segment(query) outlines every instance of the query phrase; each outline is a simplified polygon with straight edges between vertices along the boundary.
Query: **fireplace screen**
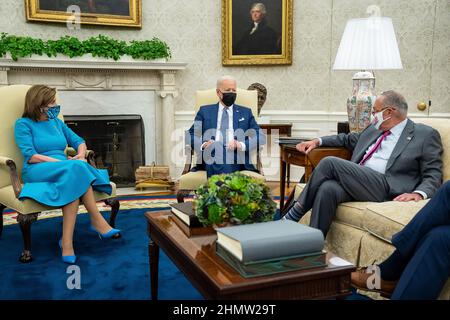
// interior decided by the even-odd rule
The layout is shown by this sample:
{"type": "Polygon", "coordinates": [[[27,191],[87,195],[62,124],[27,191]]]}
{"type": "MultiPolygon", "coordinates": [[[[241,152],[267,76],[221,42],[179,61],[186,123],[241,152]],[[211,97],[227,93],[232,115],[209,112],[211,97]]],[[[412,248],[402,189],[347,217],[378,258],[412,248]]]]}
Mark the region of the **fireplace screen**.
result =
{"type": "Polygon", "coordinates": [[[137,168],[145,164],[144,128],[142,119],[140,115],[76,116],[65,116],[65,122],[71,129],[85,140],[88,148],[95,152],[95,158],[98,168],[103,168],[108,170],[111,181],[115,182],[118,187],[134,186],[135,180],[134,173],[137,168]]]}

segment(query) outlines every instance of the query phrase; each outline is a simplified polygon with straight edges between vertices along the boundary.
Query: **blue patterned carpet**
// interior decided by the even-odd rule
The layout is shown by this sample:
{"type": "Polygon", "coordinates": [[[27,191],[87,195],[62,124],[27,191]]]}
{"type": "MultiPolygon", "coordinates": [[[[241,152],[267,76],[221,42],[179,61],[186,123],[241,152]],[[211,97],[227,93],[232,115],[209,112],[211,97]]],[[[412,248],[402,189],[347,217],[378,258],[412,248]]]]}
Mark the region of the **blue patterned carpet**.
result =
{"type": "MultiPolygon", "coordinates": [[[[144,300],[150,299],[149,268],[147,246],[146,221],[144,215],[149,209],[142,209],[120,210],[116,227],[123,231],[123,238],[116,240],[101,240],[93,233],[88,230],[90,216],[83,214],[78,216],[74,239],[75,252],[78,258],[77,264],[80,268],[81,276],[81,289],[68,289],[67,282],[72,273],[66,273],[68,266],[61,261],[59,248],[57,242],[61,234],[62,217],[40,220],[32,224],[32,253],[35,261],[26,265],[17,261],[22,248],[22,236],[17,224],[8,225],[4,227],[3,235],[0,239],[0,300],[30,299],[37,300],[144,300]]],[[[161,250],[159,272],[159,299],[174,300],[197,300],[203,298],[199,293],[173,264],[161,250]]],[[[354,294],[348,299],[364,299],[364,297],[354,294]]],[[[105,217],[108,218],[109,213],[104,212],[105,217]]]]}
{"type": "MultiPolygon", "coordinates": [[[[98,300],[112,300],[116,299],[135,300],[141,300],[150,299],[149,269],[147,248],[148,240],[146,232],[146,221],[143,214],[149,209],[122,210],[118,217],[116,227],[123,229],[123,238],[116,240],[101,240],[93,233],[88,230],[89,222],[89,215],[78,215],[74,241],[75,251],[78,258],[77,264],[80,268],[81,274],[81,289],[68,290],[66,282],[71,275],[66,273],[68,265],[61,261],[59,248],[57,242],[61,234],[61,217],[42,220],[33,223],[32,230],[33,245],[32,250],[34,261],[28,264],[22,264],[17,260],[22,249],[22,239],[18,224],[5,226],[2,238],[0,240],[0,299],[67,300],[98,300]]],[[[185,300],[202,299],[202,297],[165,255],[161,251],[160,258],[160,282],[159,299],[180,299],[185,300]]]]}

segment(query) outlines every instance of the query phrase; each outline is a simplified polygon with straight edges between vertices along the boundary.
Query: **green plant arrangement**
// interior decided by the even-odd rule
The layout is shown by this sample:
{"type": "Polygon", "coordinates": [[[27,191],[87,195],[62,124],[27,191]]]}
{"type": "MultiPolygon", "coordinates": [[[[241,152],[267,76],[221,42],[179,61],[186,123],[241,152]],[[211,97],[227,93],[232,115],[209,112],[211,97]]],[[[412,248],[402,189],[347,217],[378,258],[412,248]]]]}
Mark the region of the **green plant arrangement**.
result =
{"type": "Polygon", "coordinates": [[[206,226],[214,225],[219,226],[230,223],[233,224],[245,224],[257,222],[272,221],[276,208],[276,204],[270,196],[270,190],[263,181],[235,172],[237,173],[216,175],[208,179],[208,182],[197,189],[194,204],[195,213],[201,223],[206,226]]]}
{"type": "Polygon", "coordinates": [[[28,57],[33,54],[40,55],[46,55],[49,57],[56,57],[57,54],[62,54],[71,58],[90,54],[94,57],[99,57],[118,60],[124,55],[128,55],[135,59],[141,59],[148,60],[171,57],[170,49],[166,43],[157,38],[150,40],[138,41],[134,40],[129,43],[102,35],[95,36],[82,41],[75,37],[69,36],[64,36],[57,40],[44,40],[28,37],[9,35],[6,33],[1,33],[0,40],[0,58],[10,53],[12,59],[16,61],[20,58],[28,57]]]}

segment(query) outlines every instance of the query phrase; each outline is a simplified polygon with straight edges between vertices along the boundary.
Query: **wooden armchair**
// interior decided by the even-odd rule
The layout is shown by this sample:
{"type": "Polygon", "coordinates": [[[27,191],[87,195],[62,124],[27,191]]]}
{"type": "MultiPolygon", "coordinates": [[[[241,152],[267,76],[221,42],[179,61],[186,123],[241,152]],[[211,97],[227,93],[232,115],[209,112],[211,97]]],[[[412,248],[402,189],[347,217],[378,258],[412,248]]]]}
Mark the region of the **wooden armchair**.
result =
{"type": "MultiPolygon", "coordinates": [[[[37,220],[38,215],[41,211],[50,210],[55,208],[43,205],[31,199],[20,201],[18,198],[22,188],[22,183],[20,178],[23,162],[23,157],[15,142],[14,133],[14,126],[17,119],[20,118],[24,108],[25,96],[30,86],[24,85],[13,85],[0,88],[0,115],[2,122],[0,129],[0,238],[3,230],[3,209],[10,208],[16,211],[18,215],[17,219],[23,236],[24,248],[20,257],[20,261],[26,263],[32,261],[31,246],[31,223],[37,220]]],[[[95,197],[97,201],[103,200],[108,205],[112,208],[109,224],[113,227],[115,226],[115,220],[120,206],[119,201],[115,199],[116,191],[116,185],[111,182],[112,190],[112,196],[94,191],[95,197]]],[[[94,151],[88,151],[86,156],[89,163],[94,166],[94,151]]],[[[68,148],[67,153],[75,153],[75,150],[68,148]]],[[[59,116],[63,120],[62,115],[59,116]]]]}
{"type": "MultiPolygon", "coordinates": [[[[179,180],[177,195],[177,202],[184,202],[184,197],[188,195],[195,190],[201,185],[207,182],[207,176],[206,171],[199,170],[195,172],[191,172],[193,160],[197,162],[197,157],[190,143],[185,143],[185,150],[186,160],[182,175],[179,180]]],[[[236,104],[251,108],[253,115],[257,114],[257,110],[258,100],[257,91],[253,90],[238,89],[236,104]]],[[[196,92],[196,99],[195,112],[197,112],[200,107],[204,105],[214,104],[218,102],[218,98],[215,89],[211,89],[207,90],[201,90],[196,92]]],[[[251,171],[242,171],[242,173],[259,179],[265,180],[263,175],[259,149],[252,155],[253,163],[256,163],[256,168],[261,174],[251,171]]],[[[185,132],[188,136],[189,132],[185,132]]]]}

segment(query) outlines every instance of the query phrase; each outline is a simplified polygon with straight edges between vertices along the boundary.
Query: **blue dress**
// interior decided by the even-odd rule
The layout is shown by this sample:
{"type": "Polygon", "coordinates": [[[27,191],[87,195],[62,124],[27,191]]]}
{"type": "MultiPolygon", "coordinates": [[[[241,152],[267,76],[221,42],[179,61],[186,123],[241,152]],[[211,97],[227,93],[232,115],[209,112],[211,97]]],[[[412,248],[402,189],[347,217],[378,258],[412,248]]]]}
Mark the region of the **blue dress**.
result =
{"type": "Polygon", "coordinates": [[[15,124],[15,140],[24,157],[24,163],[22,173],[22,178],[24,185],[19,196],[19,200],[30,198],[45,205],[57,207],[64,206],[81,197],[91,185],[94,189],[111,195],[112,191],[107,170],[95,168],[86,162],[79,160],[69,160],[64,152],[68,145],[76,150],[85,141],[77,135],[60,119],[53,119],[45,121],[35,121],[29,118],[19,118],[15,124]],[[40,154],[62,160],[58,162],[29,163],[30,158],[36,154],[40,154]]]}

